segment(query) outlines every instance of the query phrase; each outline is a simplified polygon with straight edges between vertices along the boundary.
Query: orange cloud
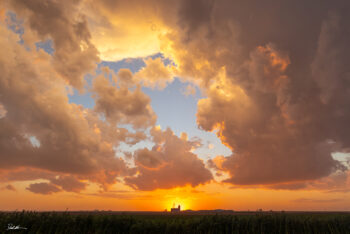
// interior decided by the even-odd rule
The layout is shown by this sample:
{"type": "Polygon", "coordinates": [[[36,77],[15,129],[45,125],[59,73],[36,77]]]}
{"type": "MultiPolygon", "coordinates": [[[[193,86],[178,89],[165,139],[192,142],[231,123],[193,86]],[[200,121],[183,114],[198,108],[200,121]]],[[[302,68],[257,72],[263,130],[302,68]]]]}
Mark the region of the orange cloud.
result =
{"type": "MultiPolygon", "coordinates": [[[[120,135],[115,127],[111,127],[98,118],[97,114],[78,105],[68,103],[66,84],[56,72],[50,56],[41,51],[29,51],[23,46],[17,43],[18,37],[0,24],[0,45],[5,48],[0,60],[4,66],[0,68],[1,75],[0,82],[1,102],[6,108],[7,113],[0,120],[0,152],[1,169],[13,169],[23,167],[37,168],[51,171],[56,175],[71,173],[101,184],[106,183],[93,176],[100,173],[111,174],[113,178],[123,173],[127,173],[127,168],[123,160],[115,157],[115,152],[112,146],[127,138],[142,137],[125,133],[125,130],[119,129],[120,135]],[[31,137],[37,139],[36,147],[31,141],[31,137]],[[33,65],[32,61],[39,57],[38,63],[33,65]]],[[[47,187],[45,184],[37,188],[47,187]]]]}
{"type": "Polygon", "coordinates": [[[139,173],[135,176],[131,177],[127,177],[124,179],[128,185],[141,190],[154,190],[159,188],[166,189],[188,185],[195,186],[209,182],[212,178],[210,171],[206,169],[204,163],[194,154],[190,152],[193,144],[185,139],[181,139],[174,135],[170,128],[164,131],[154,128],[151,133],[156,144],[151,150],[146,149],[140,150],[135,152],[135,158],[137,169],[139,173]]]}
{"type": "Polygon", "coordinates": [[[135,79],[141,81],[143,85],[144,86],[154,88],[162,89],[166,87],[167,83],[171,83],[172,82],[174,78],[174,73],[171,71],[175,68],[171,65],[165,66],[161,58],[151,59],[153,58],[149,58],[145,60],[145,62],[146,66],[144,67],[139,71],[135,74],[135,79]]]}
{"type": "Polygon", "coordinates": [[[95,110],[98,112],[103,113],[107,120],[114,124],[119,123],[123,124],[128,123],[133,124],[137,128],[141,127],[145,128],[155,125],[156,117],[150,105],[150,101],[149,97],[144,94],[141,90],[140,86],[137,86],[135,90],[131,91],[126,87],[122,87],[118,88],[112,85],[104,76],[105,75],[101,75],[94,79],[93,86],[93,91],[97,94],[95,99],[96,103],[95,110]]]}
{"type": "Polygon", "coordinates": [[[160,36],[166,33],[168,28],[164,22],[165,17],[170,17],[171,12],[175,10],[173,5],[176,5],[176,1],[167,2],[155,1],[147,1],[135,0],[127,2],[121,1],[90,1],[86,1],[83,10],[89,16],[90,26],[92,34],[92,41],[99,51],[103,60],[112,61],[120,60],[124,58],[135,57],[145,57],[159,52],[160,48],[160,36]],[[163,11],[167,8],[168,15],[163,11]]]}
{"type": "Polygon", "coordinates": [[[38,41],[43,41],[49,39],[53,40],[53,46],[55,51],[52,58],[53,62],[53,66],[58,73],[71,85],[81,90],[83,89],[84,81],[84,76],[86,72],[91,71],[96,67],[96,63],[99,61],[97,48],[91,43],[91,36],[88,29],[86,17],[79,11],[80,5],[79,1],[72,2],[68,1],[52,2],[48,4],[44,2],[28,1],[16,0],[7,2],[8,7],[16,13],[19,18],[23,19],[26,30],[24,32],[25,43],[31,45],[38,41]],[[32,40],[27,43],[26,39],[32,40]]]}
{"type": "MultiPolygon", "coordinates": [[[[47,181],[29,185],[29,191],[44,193],[63,191],[83,192],[87,183],[96,183],[107,190],[119,179],[138,190],[151,190],[189,185],[194,186],[207,183],[213,177],[202,161],[190,151],[196,145],[184,136],[176,138],[170,130],[162,131],[154,126],[157,118],[150,105],[150,99],[141,91],[141,85],[162,88],[172,81],[174,74],[199,86],[205,97],[198,102],[197,125],[208,132],[218,128],[217,136],[234,151],[231,156],[214,158],[211,162],[216,170],[229,173],[229,178],[224,181],[233,185],[275,189],[340,189],[344,191],[348,188],[348,169],[345,164],[333,158],[332,153],[337,151],[348,152],[350,135],[346,127],[349,116],[349,33],[347,32],[349,17],[343,10],[342,1],[332,4],[333,13],[329,13],[330,3],[325,3],[312,14],[298,10],[292,1],[280,4],[278,10],[272,2],[266,2],[264,10],[255,2],[240,3],[232,1],[119,1],[78,1],[42,2],[14,0],[2,4],[22,19],[24,28],[23,45],[17,43],[19,37],[10,31],[2,19],[0,27],[1,64],[0,71],[0,166],[2,170],[30,169],[28,177],[47,181]],[[160,51],[177,65],[165,66],[160,58],[145,60],[146,66],[134,75],[127,69],[120,70],[116,76],[105,68],[102,75],[94,77],[92,90],[96,103],[94,111],[68,102],[68,90],[72,86],[84,91],[84,75],[94,70],[100,59],[113,60],[129,57],[145,57],[160,51]],[[135,168],[129,168],[123,159],[116,157],[116,149],[120,143],[134,144],[148,138],[145,129],[150,129],[154,147],[137,151],[133,156],[135,168]],[[55,52],[51,56],[35,48],[35,42],[52,39],[55,52]],[[117,124],[131,124],[137,131],[131,132],[117,124]],[[35,148],[31,139],[38,140],[35,148]],[[111,74],[113,82],[105,78],[111,74]],[[101,114],[107,119],[101,121],[101,114]],[[347,186],[340,186],[343,181],[347,186]]],[[[314,9],[311,2],[304,9],[314,9]]],[[[5,17],[1,9],[0,17],[5,17]]]]}
{"type": "Polygon", "coordinates": [[[57,192],[61,191],[60,190],[59,188],[52,184],[46,183],[32,183],[34,184],[30,184],[30,186],[26,189],[34,193],[43,194],[48,195],[46,194],[51,194],[57,192]]]}

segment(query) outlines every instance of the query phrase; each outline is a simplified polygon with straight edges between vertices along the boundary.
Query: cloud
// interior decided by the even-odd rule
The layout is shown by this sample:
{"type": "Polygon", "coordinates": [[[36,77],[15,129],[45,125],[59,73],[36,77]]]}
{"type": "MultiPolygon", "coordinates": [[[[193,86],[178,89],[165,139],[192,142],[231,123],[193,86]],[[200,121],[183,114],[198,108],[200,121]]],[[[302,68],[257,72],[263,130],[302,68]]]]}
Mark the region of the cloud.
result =
{"type": "MultiPolygon", "coordinates": [[[[86,186],[86,183],[79,180],[76,176],[72,175],[64,175],[64,174],[47,171],[37,169],[23,168],[22,169],[12,170],[6,172],[2,171],[0,175],[0,182],[5,183],[3,182],[20,181],[31,181],[39,179],[44,179],[49,181],[51,183],[37,183],[33,184],[27,188],[30,192],[48,194],[52,192],[68,191],[69,192],[80,192],[84,190],[86,186]],[[46,189],[50,191],[45,193],[46,189]],[[39,190],[44,192],[38,192],[39,190]]],[[[12,190],[15,188],[11,185],[7,185],[6,189],[12,190]]]]}
{"type": "Polygon", "coordinates": [[[134,79],[133,74],[129,69],[120,69],[117,74],[118,81],[116,82],[122,83],[119,85],[128,87],[130,86],[133,86],[135,83],[134,79]]]}
{"type": "Polygon", "coordinates": [[[55,185],[60,186],[62,189],[63,190],[71,192],[79,192],[85,189],[86,185],[86,183],[82,182],[75,177],[73,176],[60,176],[57,178],[55,178],[51,180],[51,183],[55,185]]]}
{"type": "Polygon", "coordinates": [[[143,86],[161,90],[163,89],[170,83],[174,80],[175,73],[176,69],[173,64],[165,65],[165,61],[160,57],[154,58],[150,57],[145,59],[144,58],[145,66],[138,71],[134,74],[128,69],[120,69],[117,74],[117,77],[115,78],[116,82],[119,87],[125,87],[129,88],[134,86],[138,84],[143,86]]]}
{"type": "Polygon", "coordinates": [[[224,170],[222,166],[223,162],[227,159],[225,157],[220,155],[221,156],[217,156],[212,159],[209,159],[207,162],[207,164],[209,168],[217,170],[217,171],[224,170]]]}
{"type": "Polygon", "coordinates": [[[105,0],[101,1],[90,0],[85,2],[83,10],[88,17],[89,23],[89,27],[92,33],[92,42],[100,52],[102,60],[111,61],[117,61],[125,58],[146,57],[160,52],[160,36],[167,32],[168,28],[164,21],[170,21],[175,19],[171,16],[175,14],[177,6],[177,1],[173,0],[167,2],[155,0],[134,0],[127,2],[122,0],[112,1],[105,0]]]}
{"type": "Polygon", "coordinates": [[[146,128],[155,124],[156,116],[153,111],[150,105],[150,98],[141,91],[141,87],[137,86],[134,91],[132,91],[126,87],[122,86],[118,88],[114,86],[102,75],[101,75],[94,79],[93,84],[93,90],[96,94],[95,103],[96,101],[95,110],[98,112],[103,113],[107,120],[114,124],[118,122],[122,124],[131,124],[137,128],[146,128]]]}
{"type": "Polygon", "coordinates": [[[60,191],[60,189],[56,186],[52,184],[43,182],[44,183],[34,183],[29,185],[26,189],[34,193],[47,195],[50,194],[55,193],[60,191]]]}
{"type": "Polygon", "coordinates": [[[0,148],[0,166],[2,170],[17,170],[24,167],[50,172],[44,176],[51,184],[42,185],[76,191],[83,189],[86,180],[107,187],[116,182],[117,177],[124,177],[127,184],[137,189],[148,190],[206,183],[212,179],[211,174],[191,151],[193,144],[183,137],[178,138],[170,131],[155,130],[156,116],[151,108],[149,97],[142,92],[141,85],[154,88],[164,88],[176,75],[200,88],[205,97],[198,102],[197,123],[201,129],[216,132],[221,141],[232,150],[232,155],[209,160],[208,166],[220,173],[226,172],[230,177],[223,181],[238,186],[260,186],[273,189],[318,189],[347,190],[349,176],[347,166],[332,157],[332,152],[350,152],[350,136],[347,128],[350,117],[349,98],[349,30],[348,1],[321,1],[316,9],[311,1],[301,7],[293,1],[285,1],[277,6],[275,1],[265,1],[263,11],[259,1],[236,2],[227,0],[213,1],[139,1],[26,1],[15,0],[2,3],[24,21],[23,45],[17,43],[20,37],[9,31],[2,19],[0,27],[0,45],[3,50],[0,59],[0,148]],[[128,69],[121,69],[116,76],[105,69],[102,75],[94,77],[92,90],[96,103],[94,111],[68,102],[67,87],[72,86],[83,91],[85,74],[92,71],[99,60],[99,52],[103,59],[145,56],[160,52],[177,65],[165,66],[161,58],[145,60],[146,66],[134,75],[128,69]],[[151,149],[138,150],[133,156],[137,168],[128,168],[123,160],[115,156],[115,150],[121,142],[132,144],[148,138],[143,130],[153,128],[151,135],[156,145],[151,149]],[[34,49],[35,41],[53,40],[54,52],[52,56],[34,49]],[[138,130],[132,133],[119,125],[130,124],[138,130]],[[29,142],[32,136],[40,142],[40,147],[35,147],[29,142]]]}
{"type": "Polygon", "coordinates": [[[55,177],[55,173],[45,170],[36,169],[25,167],[27,168],[20,168],[8,170],[1,170],[0,173],[0,182],[5,183],[3,182],[23,181],[27,181],[39,179],[51,179],[55,177]]]}
{"type": "Polygon", "coordinates": [[[161,153],[156,151],[154,152],[151,151],[145,148],[145,149],[138,150],[135,155],[135,163],[140,167],[142,167],[148,169],[153,169],[157,170],[161,167],[166,166],[165,161],[163,161],[161,153]]]}
{"type": "Polygon", "coordinates": [[[147,65],[144,67],[134,75],[136,80],[140,80],[142,82],[143,86],[154,88],[163,89],[165,88],[167,84],[172,82],[174,78],[174,73],[171,71],[175,69],[172,65],[164,65],[164,63],[161,58],[157,58],[153,59],[151,58],[147,58],[149,59],[145,59],[145,63],[147,65]]]}
{"type": "Polygon", "coordinates": [[[4,106],[0,103],[0,119],[6,116],[7,111],[6,110],[4,106]]]}
{"type": "Polygon", "coordinates": [[[0,166],[2,170],[6,170],[27,167],[51,171],[58,174],[70,173],[81,176],[90,181],[106,185],[115,182],[115,178],[124,173],[128,174],[128,170],[123,160],[116,157],[114,147],[124,140],[132,141],[133,139],[143,137],[139,134],[129,134],[126,129],[119,129],[111,126],[99,119],[98,115],[91,110],[85,109],[79,105],[69,103],[67,95],[66,83],[55,71],[54,65],[51,56],[41,51],[29,51],[22,45],[17,43],[19,37],[8,30],[5,25],[0,24],[1,33],[0,44],[4,49],[0,57],[0,71],[1,75],[0,80],[0,101],[6,108],[7,113],[0,121],[0,166]],[[40,147],[34,147],[30,141],[30,137],[35,137],[40,143],[40,147]]]}
{"type": "Polygon", "coordinates": [[[9,184],[1,188],[0,189],[1,190],[6,190],[13,191],[17,191],[15,187],[13,185],[9,184]]]}
{"type": "MultiPolygon", "coordinates": [[[[43,179],[49,182],[31,184],[27,189],[32,192],[46,194],[63,191],[79,192],[83,191],[88,183],[96,183],[105,189],[116,183],[118,177],[126,177],[126,183],[138,189],[149,190],[160,188],[170,188],[189,184],[194,186],[208,182],[212,179],[212,175],[204,166],[203,162],[190,152],[195,143],[177,137],[169,130],[159,133],[154,130],[152,136],[160,148],[165,140],[164,151],[159,156],[156,149],[146,152],[138,151],[134,157],[137,168],[128,168],[123,159],[116,157],[116,150],[120,143],[134,144],[147,138],[144,130],[155,125],[156,117],[150,105],[150,98],[142,92],[141,88],[138,84],[126,85],[121,83],[133,83],[130,72],[125,70],[118,73],[117,78],[107,69],[102,69],[103,73],[94,78],[91,91],[95,94],[95,110],[89,110],[68,101],[67,83],[60,73],[56,71],[56,61],[52,56],[40,50],[29,50],[23,45],[17,43],[19,37],[1,24],[0,45],[4,47],[4,56],[0,56],[1,65],[0,70],[2,75],[0,79],[0,101],[6,108],[7,113],[0,121],[0,145],[2,150],[0,154],[1,170],[1,177],[3,181],[28,181],[38,179],[43,179]],[[136,131],[130,131],[118,125],[131,124],[136,131]],[[40,143],[34,147],[29,139],[34,138],[40,143]],[[138,169],[140,175],[133,176],[138,169]],[[145,182],[149,178],[153,179],[149,182],[145,182]],[[106,78],[111,77],[113,82],[106,78]],[[181,148],[181,152],[176,151],[181,148]]],[[[153,78],[154,72],[163,71],[164,65],[162,60],[146,60],[149,65],[139,74],[150,74],[153,78]]],[[[156,82],[162,77],[155,77],[156,82]]],[[[168,73],[164,73],[169,79],[168,73]]]]}
{"type": "Polygon", "coordinates": [[[314,9],[311,3],[306,5],[314,10],[312,14],[297,7],[291,2],[284,2],[277,11],[272,0],[266,3],[267,9],[262,12],[259,3],[254,1],[240,4],[230,1],[197,1],[193,2],[179,1],[173,6],[175,14],[160,5],[159,10],[169,14],[169,21],[162,19],[172,29],[160,36],[161,52],[176,63],[176,74],[199,85],[208,97],[199,101],[198,105],[197,122],[200,128],[209,131],[216,130],[223,143],[232,149],[233,154],[222,161],[222,169],[230,174],[230,178],[225,182],[241,185],[261,184],[271,188],[301,188],[307,183],[347,169],[340,162],[332,158],[331,153],[337,151],[348,151],[348,137],[344,127],[347,114],[348,86],[346,82],[339,82],[347,80],[346,64],[348,55],[345,44],[348,37],[346,29],[347,16],[342,9],[348,9],[345,0],[332,5],[323,1],[320,8],[314,9]],[[294,12],[286,15],[282,12],[294,12]],[[343,90],[338,93],[333,90],[343,90]],[[329,12],[336,9],[333,14],[329,12]]]}
{"type": "Polygon", "coordinates": [[[272,7],[265,11],[259,11],[257,2],[244,4],[238,8],[234,2],[224,1],[217,1],[208,12],[207,17],[187,16],[191,19],[182,18],[181,24],[185,30],[178,29],[175,36],[168,36],[169,40],[176,38],[168,52],[173,55],[180,74],[200,80],[207,97],[198,102],[197,122],[200,128],[209,131],[216,131],[222,142],[232,149],[233,154],[225,158],[222,167],[223,171],[228,172],[231,177],[224,182],[240,185],[260,185],[281,187],[285,184],[317,180],[347,168],[331,156],[332,152],[348,150],[349,136],[344,127],[348,125],[344,121],[348,116],[348,84],[344,81],[348,79],[347,64],[349,53],[345,42],[350,37],[347,28],[348,17],[342,9],[343,1],[333,5],[337,10],[333,13],[329,13],[329,4],[323,3],[322,8],[315,12],[315,18],[306,24],[301,23],[309,20],[309,13],[292,7],[290,2],[283,3],[280,10],[287,12],[293,11],[300,16],[296,22],[294,14],[281,16],[281,12],[272,7]],[[247,15],[239,13],[238,9],[252,13],[247,15]],[[293,37],[293,34],[303,35],[302,39],[293,37]]]}
{"type": "Polygon", "coordinates": [[[332,203],[341,202],[344,200],[342,199],[325,199],[321,200],[304,198],[300,198],[298,199],[292,200],[292,202],[303,203],[332,203]]]}
{"type": "Polygon", "coordinates": [[[195,86],[194,86],[190,84],[186,86],[186,87],[182,92],[185,96],[189,96],[190,95],[195,96],[196,92],[196,90],[195,86]]]}
{"type": "Polygon", "coordinates": [[[124,179],[127,184],[137,189],[143,190],[166,189],[188,185],[195,186],[209,182],[213,177],[209,170],[205,168],[204,163],[194,154],[190,152],[191,149],[195,143],[179,138],[169,129],[163,131],[158,128],[152,128],[151,134],[155,143],[151,150],[145,148],[140,150],[136,151],[134,155],[137,168],[137,172],[136,176],[128,177],[124,179]]]}
{"type": "Polygon", "coordinates": [[[306,186],[309,185],[305,182],[293,182],[291,183],[282,183],[271,185],[265,186],[268,188],[278,190],[294,190],[311,189],[306,186]]]}
{"type": "Polygon", "coordinates": [[[17,191],[15,187],[13,185],[9,184],[4,188],[11,191],[17,191]]]}
{"type": "Polygon", "coordinates": [[[330,176],[313,181],[310,181],[307,185],[309,189],[319,190],[323,190],[329,192],[341,192],[339,191],[345,192],[350,191],[350,180],[349,171],[342,171],[344,172],[339,172],[331,174],[330,176]]]}
{"type": "Polygon", "coordinates": [[[8,7],[16,13],[18,17],[24,20],[25,29],[23,38],[26,44],[30,45],[37,41],[51,39],[53,42],[54,51],[52,59],[53,65],[56,71],[71,85],[82,90],[84,83],[84,76],[88,71],[92,71],[96,66],[96,64],[99,60],[97,50],[91,42],[91,36],[88,29],[86,17],[80,10],[81,1],[39,1],[31,0],[27,1],[19,0],[7,1],[8,7]]]}
{"type": "Polygon", "coordinates": [[[16,189],[13,185],[9,184],[4,188],[11,191],[16,191],[16,189]]]}
{"type": "MultiPolygon", "coordinates": [[[[265,188],[277,190],[308,190],[321,191],[327,193],[346,193],[350,191],[349,187],[350,181],[349,170],[345,171],[338,171],[328,176],[319,179],[311,180],[305,180],[290,182],[282,182],[271,184],[249,185],[235,185],[231,187],[231,189],[244,187],[245,188],[265,188]]],[[[222,172],[223,170],[214,165],[213,167],[213,161],[208,160],[208,166],[214,169],[219,172],[222,172]]]]}

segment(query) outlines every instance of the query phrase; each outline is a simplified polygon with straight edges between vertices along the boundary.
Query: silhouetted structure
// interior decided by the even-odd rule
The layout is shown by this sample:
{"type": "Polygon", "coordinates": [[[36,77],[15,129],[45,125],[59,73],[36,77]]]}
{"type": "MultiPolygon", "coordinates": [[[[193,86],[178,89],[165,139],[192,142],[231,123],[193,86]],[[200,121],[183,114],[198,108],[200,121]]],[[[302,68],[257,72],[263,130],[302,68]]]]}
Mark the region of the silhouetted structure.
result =
{"type": "Polygon", "coordinates": [[[182,206],[178,205],[178,208],[171,208],[171,212],[180,212],[181,211],[181,207],[182,206]]]}

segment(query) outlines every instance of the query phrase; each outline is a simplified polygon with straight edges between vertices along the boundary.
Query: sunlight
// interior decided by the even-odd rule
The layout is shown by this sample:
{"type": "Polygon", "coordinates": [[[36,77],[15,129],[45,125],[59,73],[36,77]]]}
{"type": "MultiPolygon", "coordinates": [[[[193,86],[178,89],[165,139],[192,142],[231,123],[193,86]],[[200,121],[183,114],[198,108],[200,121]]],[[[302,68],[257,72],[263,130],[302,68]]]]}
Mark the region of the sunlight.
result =
{"type": "Polygon", "coordinates": [[[172,199],[167,202],[167,204],[166,208],[169,212],[171,209],[172,208],[177,208],[180,204],[181,210],[187,210],[191,209],[190,202],[188,199],[182,199],[177,197],[174,199],[172,199]]]}

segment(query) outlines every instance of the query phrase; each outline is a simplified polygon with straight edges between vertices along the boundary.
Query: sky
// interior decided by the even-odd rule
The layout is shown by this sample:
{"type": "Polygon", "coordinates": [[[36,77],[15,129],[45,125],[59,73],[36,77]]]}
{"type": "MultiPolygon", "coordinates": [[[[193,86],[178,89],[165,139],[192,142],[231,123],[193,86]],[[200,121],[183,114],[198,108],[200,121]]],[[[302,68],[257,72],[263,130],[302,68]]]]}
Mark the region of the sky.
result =
{"type": "Polygon", "coordinates": [[[184,209],[196,210],[219,209],[246,210],[265,210],[350,211],[350,48],[347,44],[350,40],[350,2],[345,0],[297,2],[293,1],[181,0],[99,0],[56,1],[52,0],[5,0],[0,2],[0,121],[0,201],[0,210],[82,210],[161,211],[179,205],[184,209]]]}

